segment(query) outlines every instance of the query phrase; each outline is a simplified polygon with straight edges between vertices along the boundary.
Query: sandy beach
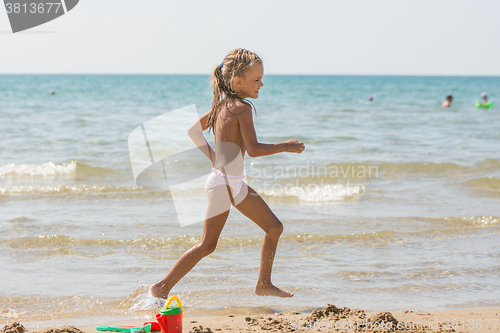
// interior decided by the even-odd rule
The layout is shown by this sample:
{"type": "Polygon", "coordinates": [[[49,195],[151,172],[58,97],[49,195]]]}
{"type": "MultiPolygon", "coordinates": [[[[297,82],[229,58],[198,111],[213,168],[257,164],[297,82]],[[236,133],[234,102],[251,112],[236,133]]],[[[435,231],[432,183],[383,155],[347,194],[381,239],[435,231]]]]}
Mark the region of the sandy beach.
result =
{"type": "MultiPolygon", "coordinates": [[[[277,313],[273,315],[261,315],[191,316],[187,315],[183,319],[183,332],[203,333],[214,332],[293,332],[297,331],[312,332],[496,332],[500,331],[499,308],[460,309],[435,311],[415,310],[406,310],[391,312],[371,312],[328,304],[325,308],[308,313],[292,312],[277,313]]],[[[98,332],[94,326],[84,326],[77,328],[73,326],[63,326],[56,328],[42,328],[37,332],[52,333],[61,333],[65,332],[74,333],[84,332],[89,333],[98,332]]],[[[15,323],[4,326],[0,333],[16,333],[31,332],[19,324],[15,323]]],[[[145,319],[122,322],[109,322],[108,325],[142,326],[145,319]]]]}

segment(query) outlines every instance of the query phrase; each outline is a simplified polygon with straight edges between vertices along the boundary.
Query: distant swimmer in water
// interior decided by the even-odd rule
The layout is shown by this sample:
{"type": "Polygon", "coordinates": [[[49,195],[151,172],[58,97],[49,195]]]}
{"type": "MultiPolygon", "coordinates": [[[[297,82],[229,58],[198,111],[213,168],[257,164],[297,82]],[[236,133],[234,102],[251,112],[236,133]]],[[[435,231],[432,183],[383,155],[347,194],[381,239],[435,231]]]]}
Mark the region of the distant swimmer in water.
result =
{"type": "Polygon", "coordinates": [[[488,101],[488,97],[489,97],[487,92],[483,92],[481,95],[482,102],[478,100],[476,103],[476,107],[479,108],[490,108],[493,106],[492,102],[490,102],[488,101]]]}
{"type": "Polygon", "coordinates": [[[368,101],[371,101],[369,102],[373,101],[373,97],[371,96],[369,96],[368,99],[368,101]]]}
{"type": "Polygon", "coordinates": [[[453,99],[452,95],[448,95],[447,94],[446,99],[442,104],[441,107],[445,108],[446,107],[450,107],[453,100],[453,99]]]}
{"type": "Polygon", "coordinates": [[[50,93],[52,94],[50,95],[55,95],[55,91],[53,90],[52,89],[50,93]]]}
{"type": "Polygon", "coordinates": [[[487,92],[483,92],[481,95],[482,103],[480,104],[484,105],[487,105],[488,103],[488,94],[487,92]]]}

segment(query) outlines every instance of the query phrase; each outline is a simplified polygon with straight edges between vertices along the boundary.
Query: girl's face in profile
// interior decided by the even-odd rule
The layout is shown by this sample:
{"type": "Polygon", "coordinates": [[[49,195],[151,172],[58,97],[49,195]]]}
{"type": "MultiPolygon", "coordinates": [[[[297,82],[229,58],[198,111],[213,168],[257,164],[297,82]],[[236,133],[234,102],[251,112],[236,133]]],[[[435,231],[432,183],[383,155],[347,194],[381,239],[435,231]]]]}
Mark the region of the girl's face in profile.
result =
{"type": "Polygon", "coordinates": [[[264,72],[263,65],[260,63],[256,63],[247,71],[243,77],[235,77],[234,84],[235,90],[239,97],[244,98],[250,98],[257,99],[258,97],[259,89],[263,86],[262,79],[264,72]]]}

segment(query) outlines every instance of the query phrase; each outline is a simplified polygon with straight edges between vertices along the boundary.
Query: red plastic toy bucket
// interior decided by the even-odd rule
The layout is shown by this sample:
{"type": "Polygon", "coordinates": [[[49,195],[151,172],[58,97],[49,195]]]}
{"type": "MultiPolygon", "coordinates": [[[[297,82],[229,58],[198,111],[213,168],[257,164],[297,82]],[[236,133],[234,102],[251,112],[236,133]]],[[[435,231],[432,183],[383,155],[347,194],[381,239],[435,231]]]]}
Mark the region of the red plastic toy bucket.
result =
{"type": "Polygon", "coordinates": [[[173,296],[168,299],[166,304],[164,308],[155,316],[159,324],[161,329],[161,333],[182,333],[182,306],[180,300],[175,296],[173,296]],[[173,306],[169,307],[170,303],[175,300],[179,306],[174,308],[173,306]]]}

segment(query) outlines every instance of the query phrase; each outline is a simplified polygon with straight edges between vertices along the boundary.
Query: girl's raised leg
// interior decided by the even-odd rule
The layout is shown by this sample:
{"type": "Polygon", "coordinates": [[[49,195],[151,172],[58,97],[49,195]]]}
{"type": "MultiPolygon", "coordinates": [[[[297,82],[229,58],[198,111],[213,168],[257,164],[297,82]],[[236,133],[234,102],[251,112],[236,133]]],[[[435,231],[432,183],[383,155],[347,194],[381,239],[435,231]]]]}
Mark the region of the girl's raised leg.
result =
{"type": "Polygon", "coordinates": [[[260,196],[249,186],[244,183],[243,186],[248,186],[248,193],[243,201],[235,206],[240,212],[254,222],[266,233],[262,244],[260,266],[258,281],[254,290],[257,295],[263,296],[291,297],[295,294],[284,291],[274,286],[271,281],[271,274],[278,241],[283,229],[283,225],[260,196]]]}
{"type": "MultiPolygon", "coordinates": [[[[167,299],[170,291],[180,279],[186,275],[201,259],[210,254],[216,249],[217,243],[228,216],[230,206],[228,206],[226,211],[214,217],[206,218],[204,224],[203,234],[199,242],[194,246],[183,254],[169,272],[164,279],[157,283],[153,284],[150,288],[152,296],[167,299]]],[[[212,210],[214,205],[220,205],[220,194],[227,196],[227,192],[220,193],[219,191],[228,191],[224,186],[213,190],[209,190],[207,194],[208,203],[207,212],[212,210]]]]}

